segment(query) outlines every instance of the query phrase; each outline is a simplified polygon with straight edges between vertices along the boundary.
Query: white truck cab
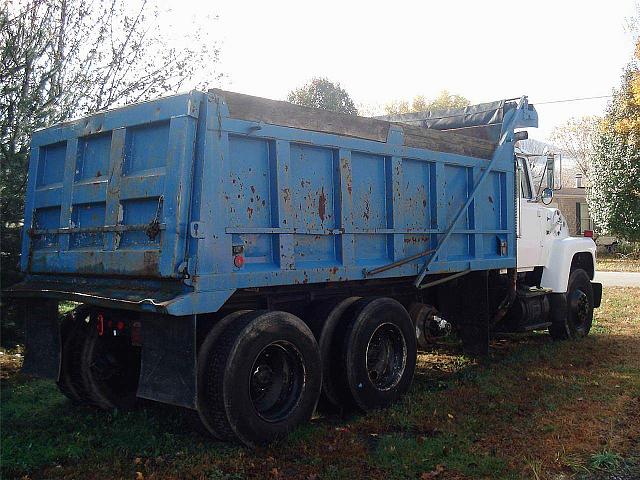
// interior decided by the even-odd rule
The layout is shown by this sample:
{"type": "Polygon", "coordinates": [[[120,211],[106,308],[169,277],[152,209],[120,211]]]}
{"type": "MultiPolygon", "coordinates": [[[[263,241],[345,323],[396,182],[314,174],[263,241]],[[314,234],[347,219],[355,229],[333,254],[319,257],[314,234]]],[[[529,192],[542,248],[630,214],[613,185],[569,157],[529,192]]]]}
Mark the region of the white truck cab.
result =
{"type": "MultiPolygon", "coordinates": [[[[551,305],[551,315],[560,318],[575,317],[577,321],[588,303],[591,308],[600,306],[602,290],[602,285],[593,282],[595,271],[596,245],[592,238],[570,236],[566,221],[560,209],[546,206],[551,202],[554,190],[559,189],[555,184],[557,166],[559,162],[559,155],[545,155],[547,159],[542,177],[538,186],[534,186],[529,158],[535,156],[516,148],[516,179],[518,190],[516,210],[517,214],[517,266],[519,290],[547,292],[551,305]],[[546,187],[542,187],[546,178],[546,187]]],[[[554,335],[563,338],[576,336],[576,332],[569,331],[572,322],[562,322],[565,326],[554,335]]],[[[552,336],[554,332],[550,325],[552,336]]]]}
{"type": "Polygon", "coordinates": [[[548,185],[544,188],[540,185],[535,187],[529,162],[530,154],[517,149],[516,153],[517,177],[519,194],[517,200],[517,266],[518,272],[532,271],[537,268],[542,268],[542,275],[540,287],[547,288],[556,293],[563,293],[567,291],[568,279],[574,257],[579,256],[581,265],[593,280],[596,251],[596,245],[592,238],[570,236],[566,221],[560,209],[546,206],[551,201],[555,185],[555,169],[560,155],[548,155],[545,168],[545,172],[540,180],[541,185],[546,178],[548,185]]]}

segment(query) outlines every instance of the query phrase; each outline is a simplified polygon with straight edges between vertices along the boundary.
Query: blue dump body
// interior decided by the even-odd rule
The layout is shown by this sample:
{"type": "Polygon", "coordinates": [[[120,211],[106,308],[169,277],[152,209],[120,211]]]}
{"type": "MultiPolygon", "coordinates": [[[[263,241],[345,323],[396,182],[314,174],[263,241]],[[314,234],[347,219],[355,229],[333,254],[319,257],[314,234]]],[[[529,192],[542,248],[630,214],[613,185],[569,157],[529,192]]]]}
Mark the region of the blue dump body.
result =
{"type": "Polygon", "coordinates": [[[525,103],[505,111],[496,141],[373,119],[345,116],[217,90],[173,96],[104,112],[35,132],[33,136],[21,267],[29,276],[18,290],[127,308],[181,315],[218,311],[237,289],[403,277],[441,273],[516,267],[516,248],[513,132],[516,127],[536,126],[536,112],[525,103]],[[380,269],[400,260],[398,266],[380,269]]]}

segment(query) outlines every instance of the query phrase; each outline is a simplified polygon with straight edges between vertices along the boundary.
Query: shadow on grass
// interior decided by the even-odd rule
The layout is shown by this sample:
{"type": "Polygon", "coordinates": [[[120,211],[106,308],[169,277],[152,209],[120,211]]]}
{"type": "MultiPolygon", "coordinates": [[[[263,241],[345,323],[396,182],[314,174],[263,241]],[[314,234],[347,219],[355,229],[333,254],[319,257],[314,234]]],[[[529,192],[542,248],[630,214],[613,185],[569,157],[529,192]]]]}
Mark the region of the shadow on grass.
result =
{"type": "Polygon", "coordinates": [[[54,383],[49,381],[17,378],[9,384],[5,383],[2,389],[2,445],[3,453],[2,470],[7,475],[25,474],[52,465],[71,464],[82,461],[97,464],[113,464],[124,458],[131,467],[133,476],[134,456],[163,460],[164,456],[185,456],[204,449],[222,454],[238,448],[233,445],[215,442],[198,434],[191,426],[194,422],[191,411],[152,402],[141,402],[140,408],[129,412],[102,412],[89,407],[76,407],[59,393],[54,383]]]}

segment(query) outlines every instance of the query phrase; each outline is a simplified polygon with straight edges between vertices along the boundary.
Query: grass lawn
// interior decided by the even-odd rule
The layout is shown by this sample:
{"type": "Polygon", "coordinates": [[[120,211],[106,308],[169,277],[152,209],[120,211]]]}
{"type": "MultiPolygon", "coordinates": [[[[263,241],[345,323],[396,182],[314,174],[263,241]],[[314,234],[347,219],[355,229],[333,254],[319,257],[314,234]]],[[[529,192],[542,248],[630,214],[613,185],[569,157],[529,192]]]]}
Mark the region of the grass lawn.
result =
{"type": "Polygon", "coordinates": [[[596,271],[605,271],[628,272],[640,272],[640,258],[623,258],[618,255],[609,255],[599,254],[596,258],[596,271]]]}
{"type": "Polygon", "coordinates": [[[494,340],[490,357],[479,361],[461,355],[458,346],[441,345],[428,354],[421,354],[413,387],[403,401],[388,410],[344,418],[337,416],[317,418],[280,443],[255,451],[201,437],[190,428],[190,414],[182,409],[149,403],[135,411],[106,413],[73,406],[59,394],[53,382],[27,379],[15,373],[21,358],[2,354],[2,478],[66,478],[185,479],[298,478],[302,479],[375,478],[461,479],[466,478],[604,478],[616,471],[621,479],[640,478],[640,288],[607,288],[590,337],[578,342],[553,342],[545,333],[494,340]]]}

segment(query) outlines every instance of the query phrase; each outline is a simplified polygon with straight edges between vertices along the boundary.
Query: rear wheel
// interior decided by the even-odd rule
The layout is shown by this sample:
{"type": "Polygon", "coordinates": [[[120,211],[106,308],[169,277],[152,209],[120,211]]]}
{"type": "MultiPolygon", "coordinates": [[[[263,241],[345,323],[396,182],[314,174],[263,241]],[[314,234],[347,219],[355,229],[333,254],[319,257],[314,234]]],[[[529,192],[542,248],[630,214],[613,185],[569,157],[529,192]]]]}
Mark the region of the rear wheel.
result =
{"type": "Polygon", "coordinates": [[[132,409],[135,403],[140,371],[141,349],[131,344],[131,337],[125,331],[126,326],[131,324],[118,318],[119,313],[114,313],[110,320],[115,324],[122,322],[122,331],[107,329],[104,325],[105,320],[102,314],[94,315],[90,323],[84,342],[81,355],[80,371],[91,403],[105,410],[116,409],[132,409]]]}
{"type": "Polygon", "coordinates": [[[81,354],[88,328],[89,311],[87,307],[81,306],[64,316],[61,326],[61,337],[62,345],[60,374],[57,383],[59,390],[73,403],[78,405],[86,402],[88,398],[88,393],[80,372],[81,354]]]}
{"type": "Polygon", "coordinates": [[[335,302],[320,302],[312,305],[310,315],[304,318],[314,334],[319,346],[322,363],[322,392],[319,407],[329,411],[342,408],[345,403],[344,398],[351,398],[347,385],[342,380],[343,373],[339,356],[339,351],[342,343],[341,330],[339,326],[350,306],[360,299],[360,297],[351,297],[335,302]]]}
{"type": "MultiPolygon", "coordinates": [[[[216,352],[217,342],[223,332],[235,321],[244,315],[250,313],[250,310],[240,310],[227,315],[217,322],[208,333],[200,348],[198,355],[198,373],[197,386],[205,385],[207,378],[210,374],[209,370],[212,366],[211,361],[216,352]]],[[[195,425],[200,432],[202,427],[216,439],[222,439],[223,435],[216,430],[216,425],[210,421],[214,412],[210,410],[216,406],[211,402],[207,401],[206,389],[198,388],[197,397],[197,408],[199,419],[202,425],[195,425]]]]}
{"type": "Polygon", "coordinates": [[[551,294],[551,306],[552,324],[549,328],[549,332],[554,339],[560,340],[581,338],[588,335],[593,321],[594,299],[593,289],[588,275],[583,269],[574,269],[570,275],[566,294],[551,294]]]}
{"type": "Polygon", "coordinates": [[[349,388],[353,401],[359,409],[368,410],[387,407],[402,396],[410,387],[415,369],[417,352],[415,330],[412,320],[404,307],[398,301],[388,298],[372,298],[359,300],[351,310],[351,319],[346,329],[341,356],[345,381],[349,388]]]}
{"type": "Polygon", "coordinates": [[[311,331],[300,319],[288,313],[260,311],[242,315],[229,325],[216,341],[208,356],[200,356],[203,382],[199,386],[199,407],[205,425],[212,425],[214,434],[224,440],[236,439],[249,446],[264,444],[284,436],[300,424],[309,420],[317,403],[321,387],[321,365],[318,347],[311,331]]]}

